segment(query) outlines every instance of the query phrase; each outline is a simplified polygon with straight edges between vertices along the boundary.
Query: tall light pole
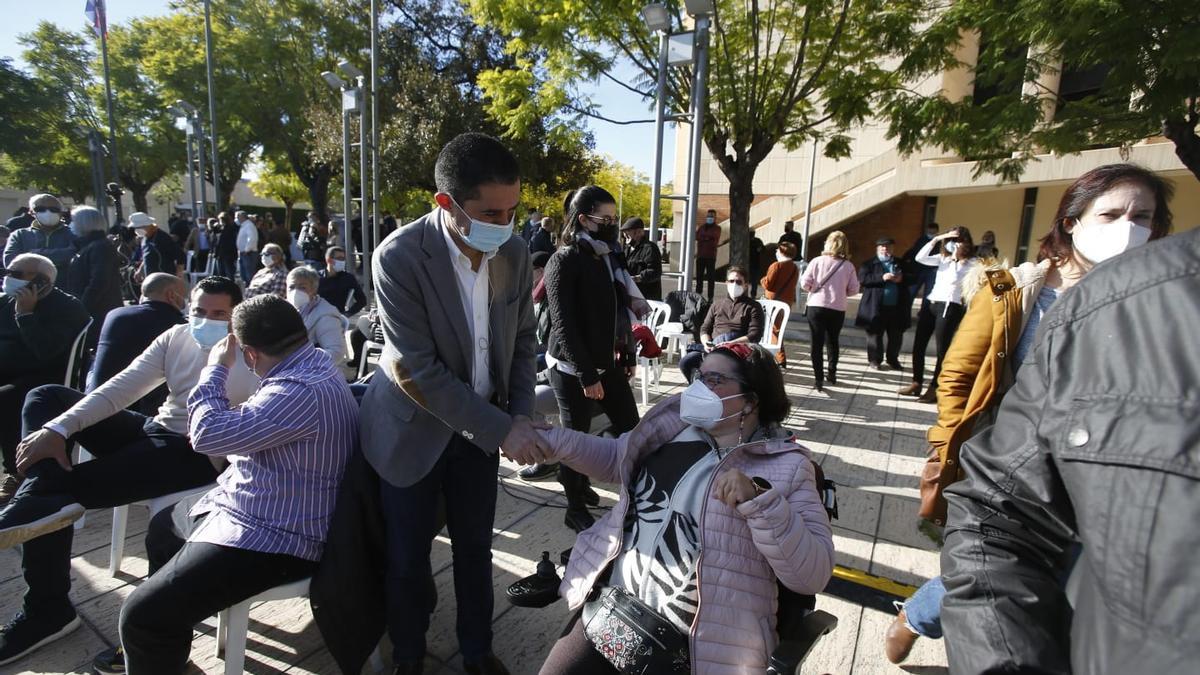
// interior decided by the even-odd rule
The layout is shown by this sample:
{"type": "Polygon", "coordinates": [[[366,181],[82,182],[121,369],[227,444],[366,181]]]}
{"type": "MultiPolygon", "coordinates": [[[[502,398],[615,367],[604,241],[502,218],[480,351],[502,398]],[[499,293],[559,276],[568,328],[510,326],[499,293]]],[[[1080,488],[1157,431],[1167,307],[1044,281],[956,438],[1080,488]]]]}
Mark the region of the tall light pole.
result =
{"type": "Polygon", "coordinates": [[[333,71],[326,71],[320,74],[327,83],[341,94],[342,125],[343,215],[343,225],[339,233],[340,243],[343,249],[348,252],[347,258],[354,261],[353,241],[348,234],[352,202],[351,189],[351,169],[350,158],[351,146],[349,122],[351,114],[359,109],[361,90],[343,80],[333,71]]]}
{"type": "MultiPolygon", "coordinates": [[[[211,21],[211,0],[204,0],[205,18],[206,64],[211,147],[214,195],[214,199],[218,212],[221,208],[222,203],[220,191],[220,169],[217,138],[217,119],[215,101],[215,89],[213,79],[213,55],[211,21]]],[[[200,177],[203,181],[203,172],[200,177]]]]}
{"type": "MultiPolygon", "coordinates": [[[[368,112],[365,103],[366,97],[371,96],[370,92],[364,91],[367,87],[367,79],[362,71],[347,60],[338,64],[339,70],[357,82],[357,88],[363,95],[364,105],[358,106],[360,125],[359,133],[360,195],[359,204],[360,234],[362,241],[363,273],[364,290],[370,293],[372,289],[372,279],[370,261],[372,246],[369,224],[371,194],[368,190],[369,174],[368,112]]],[[[349,213],[347,213],[347,229],[349,229],[349,213]]]]}
{"type": "Polygon", "coordinates": [[[189,112],[177,103],[168,106],[167,112],[175,118],[177,126],[181,126],[185,130],[187,159],[186,163],[189,185],[189,201],[194,212],[196,199],[196,185],[193,158],[193,136],[189,112]]]}
{"type": "Polygon", "coordinates": [[[818,141],[814,137],[812,148],[812,155],[810,161],[809,183],[807,195],[803,236],[801,248],[801,260],[807,262],[808,258],[807,256],[808,244],[812,219],[812,214],[813,192],[815,188],[815,174],[817,161],[818,141]]]}
{"type": "Polygon", "coordinates": [[[650,224],[649,237],[657,246],[659,220],[661,211],[661,194],[666,86],[668,70],[668,52],[671,22],[669,13],[663,3],[652,3],[644,7],[641,12],[644,23],[651,31],[659,33],[659,50],[655,113],[655,154],[650,211],[650,224]]]}
{"type": "Polygon", "coordinates": [[[685,0],[686,10],[695,19],[694,58],[695,65],[692,87],[692,110],[688,188],[688,208],[684,235],[686,244],[682,251],[683,288],[690,288],[695,268],[695,231],[699,216],[699,178],[703,147],[703,122],[707,104],[707,65],[710,18],[714,9],[713,0],[685,0]]]}
{"type": "MultiPolygon", "coordinates": [[[[370,91],[371,111],[370,115],[371,125],[371,143],[370,147],[372,179],[371,206],[372,218],[370,243],[367,244],[367,252],[365,256],[364,271],[366,278],[366,292],[371,296],[373,282],[372,278],[370,257],[372,249],[377,245],[380,222],[379,199],[379,175],[378,164],[379,156],[378,97],[379,88],[378,77],[379,70],[378,49],[379,26],[378,22],[379,14],[378,0],[371,0],[370,39],[370,64],[371,76],[370,91]]],[[[364,242],[368,241],[364,232],[364,242]]]]}
{"type": "Polygon", "coordinates": [[[176,100],[174,107],[185,114],[187,121],[187,133],[189,153],[189,173],[192,169],[192,148],[195,147],[199,176],[199,208],[197,208],[195,186],[193,183],[192,204],[192,212],[193,218],[198,224],[200,218],[207,216],[207,190],[204,170],[205,136],[199,111],[194,105],[182,100],[176,100]]]}

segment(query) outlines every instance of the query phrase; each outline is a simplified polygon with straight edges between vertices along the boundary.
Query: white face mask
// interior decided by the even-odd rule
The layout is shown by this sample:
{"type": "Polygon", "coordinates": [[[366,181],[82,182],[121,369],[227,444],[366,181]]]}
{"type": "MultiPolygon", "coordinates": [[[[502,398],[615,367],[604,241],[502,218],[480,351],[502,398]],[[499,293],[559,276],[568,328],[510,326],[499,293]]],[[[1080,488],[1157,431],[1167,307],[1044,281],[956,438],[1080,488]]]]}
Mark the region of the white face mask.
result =
{"type": "Polygon", "coordinates": [[[260,257],[263,267],[270,267],[273,263],[274,260],[272,255],[266,254],[262,254],[260,257]]]}
{"type": "Polygon", "coordinates": [[[295,289],[288,293],[288,301],[298,310],[300,310],[307,306],[311,300],[311,296],[306,291],[295,289]]]}
{"type": "Polygon", "coordinates": [[[706,430],[711,430],[724,420],[737,416],[740,412],[723,417],[723,401],[744,396],[744,394],[737,394],[723,398],[720,397],[701,381],[697,378],[682,393],[680,404],[680,416],[682,421],[706,430]]]}
{"type": "Polygon", "coordinates": [[[744,294],[746,289],[744,284],[739,284],[731,282],[727,282],[727,292],[730,298],[736,299],[740,297],[744,294]]]}
{"type": "Polygon", "coordinates": [[[1151,229],[1136,224],[1123,218],[1115,222],[1085,225],[1078,223],[1072,233],[1073,246],[1082,257],[1093,264],[1097,264],[1148,242],[1151,235],[1151,229]]]}
{"type": "Polygon", "coordinates": [[[15,296],[16,293],[27,285],[30,281],[18,279],[12,276],[4,277],[2,286],[4,295],[15,296]]]}
{"type": "Polygon", "coordinates": [[[55,212],[45,211],[35,213],[35,217],[38,223],[44,226],[52,226],[60,222],[60,214],[55,212]]]}
{"type": "Polygon", "coordinates": [[[344,272],[346,267],[346,260],[333,260],[332,263],[333,270],[336,272],[344,272]]]}
{"type": "Polygon", "coordinates": [[[791,262],[791,259],[786,256],[780,251],[776,251],[776,260],[779,262],[791,262]]]}
{"type": "Polygon", "coordinates": [[[945,243],[943,247],[947,255],[954,255],[958,248],[958,243],[953,241],[945,243]]]}

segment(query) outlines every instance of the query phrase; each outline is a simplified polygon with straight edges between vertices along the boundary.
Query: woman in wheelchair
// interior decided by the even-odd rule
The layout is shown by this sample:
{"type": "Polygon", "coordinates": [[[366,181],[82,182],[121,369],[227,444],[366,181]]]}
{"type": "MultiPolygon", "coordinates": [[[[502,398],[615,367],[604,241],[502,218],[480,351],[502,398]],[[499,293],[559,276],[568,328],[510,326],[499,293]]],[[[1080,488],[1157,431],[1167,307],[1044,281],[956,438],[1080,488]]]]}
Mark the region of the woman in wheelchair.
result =
{"type": "Polygon", "coordinates": [[[609,672],[638,673],[763,673],[778,640],[776,619],[781,587],[799,594],[815,594],[825,588],[834,567],[831,526],[817,488],[810,452],[779,426],[790,408],[779,369],[768,352],[757,345],[729,344],[706,355],[693,382],[681,395],[661,402],[632,431],[614,440],[558,428],[541,431],[554,451],[553,458],[597,480],[620,485],[620,500],[604,518],[578,536],[560,590],[573,614],[540,671],[545,674],[609,672]]]}

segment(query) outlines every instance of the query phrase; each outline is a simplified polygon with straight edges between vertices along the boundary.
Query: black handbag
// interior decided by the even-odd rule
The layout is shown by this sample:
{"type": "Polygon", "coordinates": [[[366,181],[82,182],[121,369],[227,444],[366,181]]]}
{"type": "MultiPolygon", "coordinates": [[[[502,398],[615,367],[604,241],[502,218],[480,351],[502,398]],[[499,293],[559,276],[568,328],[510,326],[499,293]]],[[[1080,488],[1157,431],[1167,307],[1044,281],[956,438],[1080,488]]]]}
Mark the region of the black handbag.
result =
{"type": "Polygon", "coordinates": [[[627,675],[654,675],[660,673],[686,673],[690,671],[688,636],[646,604],[618,587],[606,587],[594,598],[585,603],[582,612],[585,634],[596,650],[620,672],[627,675]]]}

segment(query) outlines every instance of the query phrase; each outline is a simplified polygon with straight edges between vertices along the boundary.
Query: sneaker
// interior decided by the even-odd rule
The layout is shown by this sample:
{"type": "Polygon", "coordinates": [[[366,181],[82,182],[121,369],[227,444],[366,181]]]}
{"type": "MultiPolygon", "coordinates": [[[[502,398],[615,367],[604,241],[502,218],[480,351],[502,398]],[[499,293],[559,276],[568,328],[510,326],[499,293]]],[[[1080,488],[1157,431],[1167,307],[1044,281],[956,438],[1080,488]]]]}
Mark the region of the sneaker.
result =
{"type": "Polygon", "coordinates": [[[93,660],[92,667],[92,672],[96,675],[123,675],[126,673],[124,653],[122,647],[118,646],[104,651],[93,660]]]}
{"type": "Polygon", "coordinates": [[[518,474],[521,479],[527,481],[535,481],[548,479],[557,475],[558,467],[557,463],[546,464],[538,463],[525,468],[519,471],[518,474]]]}
{"type": "Polygon", "coordinates": [[[72,609],[69,619],[56,621],[47,621],[26,616],[23,612],[19,612],[10,623],[0,629],[0,665],[12,663],[39,648],[69,634],[82,624],[78,616],[72,609]]]}
{"type": "Polygon", "coordinates": [[[14,497],[22,482],[20,478],[6,474],[0,484],[0,507],[6,504],[14,497]]]}
{"type": "Polygon", "coordinates": [[[885,364],[876,364],[875,367],[876,370],[885,372],[891,370],[892,366],[889,364],[883,363],[885,364]]]}
{"type": "Polygon", "coordinates": [[[70,526],[85,513],[84,507],[74,501],[70,495],[60,494],[37,494],[29,489],[20,493],[0,511],[0,549],[8,548],[35,538],[70,526]]]}

